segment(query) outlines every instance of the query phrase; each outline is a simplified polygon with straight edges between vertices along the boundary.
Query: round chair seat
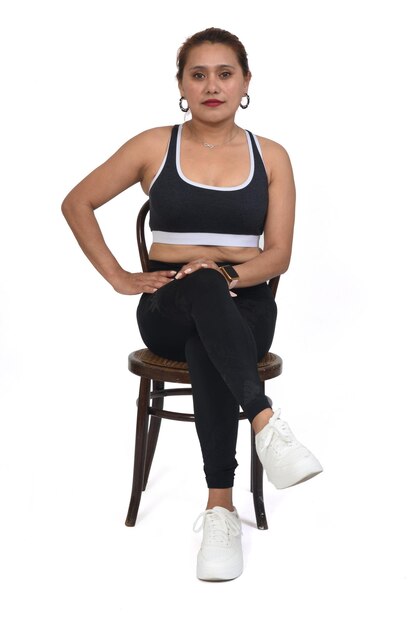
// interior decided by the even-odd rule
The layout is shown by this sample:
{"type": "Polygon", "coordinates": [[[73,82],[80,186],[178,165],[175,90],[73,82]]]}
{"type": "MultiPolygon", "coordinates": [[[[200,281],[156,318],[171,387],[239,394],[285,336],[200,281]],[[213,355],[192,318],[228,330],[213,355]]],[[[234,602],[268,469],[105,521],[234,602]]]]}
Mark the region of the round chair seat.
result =
{"type": "MultiPolygon", "coordinates": [[[[191,384],[188,368],[188,364],[185,362],[171,360],[160,356],[145,348],[131,353],[128,358],[128,365],[129,371],[139,376],[143,376],[151,379],[178,383],[191,384]]],[[[268,352],[257,364],[259,374],[261,381],[265,381],[280,375],[282,371],[282,358],[273,353],[268,352]]]]}

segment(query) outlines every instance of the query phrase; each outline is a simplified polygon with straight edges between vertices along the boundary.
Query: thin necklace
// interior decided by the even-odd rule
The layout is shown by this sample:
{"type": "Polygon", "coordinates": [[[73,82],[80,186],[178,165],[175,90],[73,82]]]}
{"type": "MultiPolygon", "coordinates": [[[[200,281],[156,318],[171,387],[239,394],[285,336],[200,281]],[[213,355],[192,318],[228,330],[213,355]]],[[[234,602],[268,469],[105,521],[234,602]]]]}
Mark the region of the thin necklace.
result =
{"type": "MultiPolygon", "coordinates": [[[[226,141],[222,143],[218,144],[213,144],[206,142],[202,141],[196,137],[196,141],[206,148],[211,149],[225,145],[229,143],[235,138],[239,131],[239,127],[237,127],[236,132],[226,141]]],[[[194,133],[191,126],[191,134],[194,135],[194,133]]]]}

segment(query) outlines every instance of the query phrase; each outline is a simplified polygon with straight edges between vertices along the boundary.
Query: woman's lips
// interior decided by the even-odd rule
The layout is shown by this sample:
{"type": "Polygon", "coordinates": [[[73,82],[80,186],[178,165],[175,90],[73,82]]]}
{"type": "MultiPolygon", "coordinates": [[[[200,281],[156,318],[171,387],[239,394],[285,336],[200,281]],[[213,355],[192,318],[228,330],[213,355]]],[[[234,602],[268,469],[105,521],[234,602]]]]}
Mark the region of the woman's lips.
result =
{"type": "Polygon", "coordinates": [[[223,102],[218,100],[212,99],[211,99],[203,102],[204,105],[211,107],[216,107],[222,104],[223,104],[223,102]]]}

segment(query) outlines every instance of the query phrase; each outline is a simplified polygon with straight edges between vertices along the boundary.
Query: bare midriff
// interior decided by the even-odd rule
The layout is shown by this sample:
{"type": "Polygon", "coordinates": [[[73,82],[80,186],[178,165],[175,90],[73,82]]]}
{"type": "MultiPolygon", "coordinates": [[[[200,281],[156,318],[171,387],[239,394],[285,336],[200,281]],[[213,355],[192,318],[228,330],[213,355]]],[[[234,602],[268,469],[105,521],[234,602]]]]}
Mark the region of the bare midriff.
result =
{"type": "Polygon", "coordinates": [[[195,259],[204,258],[212,260],[216,263],[226,261],[238,264],[246,262],[258,256],[263,251],[259,248],[251,247],[239,247],[233,246],[229,247],[221,246],[188,245],[170,244],[152,243],[149,253],[150,260],[157,260],[167,262],[189,262],[195,259]]]}

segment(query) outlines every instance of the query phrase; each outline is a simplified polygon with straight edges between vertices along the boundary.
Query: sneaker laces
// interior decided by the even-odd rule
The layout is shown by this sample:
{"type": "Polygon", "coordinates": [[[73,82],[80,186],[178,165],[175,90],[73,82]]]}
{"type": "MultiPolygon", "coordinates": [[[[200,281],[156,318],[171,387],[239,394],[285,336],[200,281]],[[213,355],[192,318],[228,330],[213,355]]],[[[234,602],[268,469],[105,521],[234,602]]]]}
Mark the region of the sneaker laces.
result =
{"type": "Polygon", "coordinates": [[[265,439],[261,443],[261,450],[264,450],[271,445],[275,448],[277,447],[282,448],[282,443],[290,444],[294,444],[295,440],[294,436],[288,425],[280,419],[281,410],[277,409],[269,420],[268,425],[269,427],[265,439]],[[277,433],[279,437],[274,437],[277,433]]]}
{"type": "Polygon", "coordinates": [[[194,532],[200,532],[203,527],[208,531],[208,539],[210,543],[222,544],[226,545],[229,541],[229,536],[238,536],[242,533],[239,519],[234,515],[227,515],[218,510],[209,509],[202,512],[195,521],[193,528],[194,532]],[[207,521],[207,525],[205,526],[206,521],[207,521]]]}

